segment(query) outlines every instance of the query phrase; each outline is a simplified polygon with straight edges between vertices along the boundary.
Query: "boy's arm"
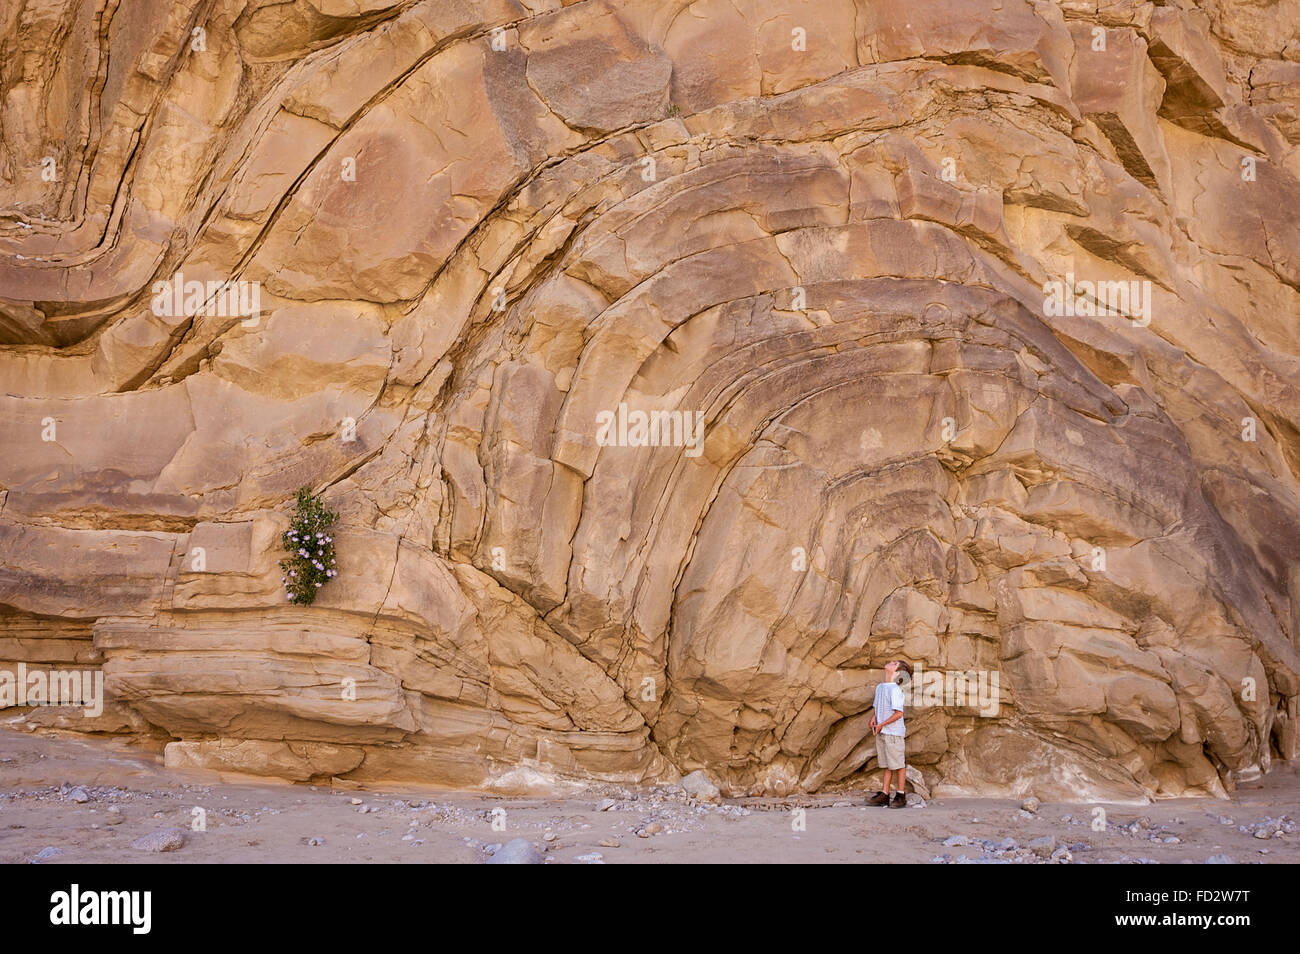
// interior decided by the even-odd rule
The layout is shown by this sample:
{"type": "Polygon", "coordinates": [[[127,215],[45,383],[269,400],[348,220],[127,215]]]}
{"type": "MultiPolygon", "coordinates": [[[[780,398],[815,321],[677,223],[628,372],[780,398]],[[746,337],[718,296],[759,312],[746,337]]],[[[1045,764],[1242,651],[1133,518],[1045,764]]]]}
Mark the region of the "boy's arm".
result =
{"type": "Polygon", "coordinates": [[[897,684],[893,684],[890,688],[891,703],[894,711],[890,717],[881,724],[881,728],[898,720],[904,718],[904,713],[903,708],[905,700],[901,688],[897,684]]]}

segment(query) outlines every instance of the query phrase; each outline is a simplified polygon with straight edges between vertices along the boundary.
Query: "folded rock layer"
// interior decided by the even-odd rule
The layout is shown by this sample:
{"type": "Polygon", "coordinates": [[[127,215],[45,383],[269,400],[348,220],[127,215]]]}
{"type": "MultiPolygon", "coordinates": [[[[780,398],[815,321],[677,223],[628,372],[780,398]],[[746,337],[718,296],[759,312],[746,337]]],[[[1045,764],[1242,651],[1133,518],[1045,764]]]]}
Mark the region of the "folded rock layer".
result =
{"type": "Polygon", "coordinates": [[[872,692],[888,659],[984,681],[980,698],[949,698],[923,677],[907,719],[911,777],[928,791],[1114,798],[1214,794],[1300,751],[1300,46],[1300,3],[1006,1],[995,12],[972,0],[534,0],[294,0],[20,0],[5,7],[0,94],[0,662],[102,671],[107,699],[100,714],[30,707],[17,718],[43,727],[167,740],[167,762],[303,779],[404,780],[505,788],[556,775],[640,783],[703,769],[729,794],[812,791],[873,769],[872,692]],[[339,574],[308,608],[287,601],[277,564],[295,490],[308,485],[336,509],[339,574]]]}

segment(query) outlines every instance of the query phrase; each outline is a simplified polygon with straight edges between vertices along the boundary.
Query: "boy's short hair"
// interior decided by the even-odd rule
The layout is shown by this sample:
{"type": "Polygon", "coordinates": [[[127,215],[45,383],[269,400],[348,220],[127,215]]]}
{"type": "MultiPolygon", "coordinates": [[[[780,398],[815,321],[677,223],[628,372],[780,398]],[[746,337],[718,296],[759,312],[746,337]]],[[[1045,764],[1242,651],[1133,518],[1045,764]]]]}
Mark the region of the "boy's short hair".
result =
{"type": "Polygon", "coordinates": [[[913,668],[910,663],[900,659],[901,660],[897,660],[899,670],[900,669],[908,674],[909,678],[913,676],[913,668]]]}

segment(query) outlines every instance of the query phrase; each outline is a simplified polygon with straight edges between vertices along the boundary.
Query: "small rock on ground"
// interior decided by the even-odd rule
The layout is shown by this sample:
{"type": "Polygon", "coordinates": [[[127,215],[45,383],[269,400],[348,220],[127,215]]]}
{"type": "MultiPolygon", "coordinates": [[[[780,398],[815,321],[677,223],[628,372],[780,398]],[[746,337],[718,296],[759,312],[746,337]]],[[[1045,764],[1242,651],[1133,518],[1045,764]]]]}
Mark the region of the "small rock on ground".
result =
{"type": "Polygon", "coordinates": [[[679,784],[685,794],[700,801],[715,803],[720,802],[721,798],[720,791],[702,770],[696,770],[683,777],[679,784]]]}
{"type": "Polygon", "coordinates": [[[501,846],[487,861],[488,864],[544,864],[544,855],[530,842],[524,838],[515,838],[501,846]]]}
{"type": "Polygon", "coordinates": [[[1027,847],[1040,857],[1049,857],[1056,850],[1056,842],[1054,837],[1050,835],[1045,835],[1028,842],[1027,847]]]}
{"type": "Polygon", "coordinates": [[[172,828],[153,832],[136,839],[132,844],[132,848],[145,851],[158,852],[168,852],[178,850],[186,844],[186,833],[181,829],[172,828]]]}

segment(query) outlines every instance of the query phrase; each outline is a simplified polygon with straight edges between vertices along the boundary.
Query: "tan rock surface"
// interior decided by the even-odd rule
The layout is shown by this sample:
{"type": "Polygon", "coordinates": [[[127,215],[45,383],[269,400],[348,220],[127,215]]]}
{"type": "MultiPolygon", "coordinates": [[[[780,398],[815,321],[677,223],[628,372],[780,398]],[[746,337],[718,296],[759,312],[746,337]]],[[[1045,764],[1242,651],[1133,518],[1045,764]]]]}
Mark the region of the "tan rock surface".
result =
{"type": "MultiPolygon", "coordinates": [[[[1300,753],[1300,55],[1300,4],[1005,3],[814,0],[201,4],[18,1],[0,13],[0,665],[100,668],[109,704],[86,730],[166,737],[168,764],[284,776],[508,787],[528,772],[629,783],[706,771],[727,794],[811,791],[875,768],[868,713],[883,662],[900,654],[928,669],[998,675],[998,711],[939,704],[909,712],[909,758],[928,791],[1127,798],[1212,793],[1300,753]],[[313,486],[343,515],[335,536],[341,574],[310,608],[288,604],[278,580],[279,538],[298,487],[313,486]],[[154,284],[174,277],[258,284],[258,313],[157,313],[154,284]],[[1046,283],[1139,283],[1121,314],[1055,313],[1046,283]],[[633,423],[613,445],[603,415],[633,423]],[[656,411],[654,441],[633,420],[656,411]]],[[[33,711],[32,722],[67,730],[79,720],[33,711]]]]}

